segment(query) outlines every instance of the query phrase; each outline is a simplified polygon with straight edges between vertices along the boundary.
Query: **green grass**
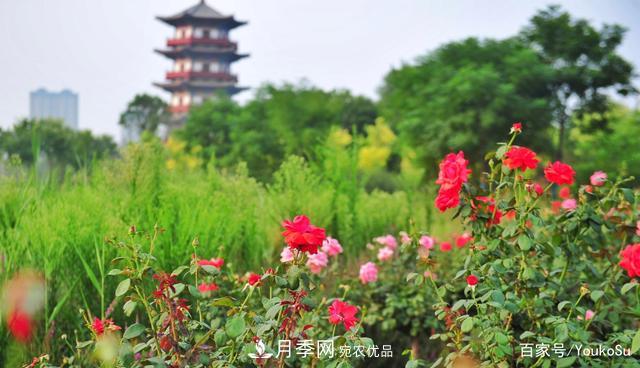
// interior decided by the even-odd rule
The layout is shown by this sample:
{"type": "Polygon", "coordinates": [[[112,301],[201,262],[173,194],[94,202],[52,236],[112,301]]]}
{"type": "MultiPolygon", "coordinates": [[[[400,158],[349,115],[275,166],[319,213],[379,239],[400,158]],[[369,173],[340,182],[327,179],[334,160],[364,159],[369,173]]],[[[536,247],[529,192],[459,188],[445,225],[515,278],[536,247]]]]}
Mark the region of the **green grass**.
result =
{"type": "MultiPolygon", "coordinates": [[[[121,159],[93,164],[89,169],[61,174],[38,175],[35,170],[11,169],[0,178],[0,251],[5,257],[0,280],[26,268],[37,269],[45,275],[47,282],[46,307],[31,354],[36,354],[46,345],[54,355],[63,345],[58,336],[65,332],[73,343],[75,330],[84,335],[79,308],[86,308],[99,315],[113,300],[115,284],[106,274],[116,250],[105,244],[105,237],[124,236],[131,225],[150,232],[156,224],[166,230],[158,242],[156,255],[164,269],[170,269],[187,261],[192,253],[192,240],[197,237],[200,243],[198,253],[202,257],[224,256],[228,266],[237,271],[258,270],[276,264],[283,245],[280,235],[280,222],[297,214],[307,214],[314,224],[327,228],[327,232],[341,241],[348,259],[355,260],[368,241],[375,236],[408,228],[412,220],[418,230],[432,228],[436,236],[447,235],[451,229],[447,219],[431,212],[432,198],[421,188],[389,193],[378,191],[366,192],[354,175],[327,177],[318,169],[313,169],[300,158],[293,157],[286,161],[268,185],[250,178],[242,164],[236,170],[220,170],[211,166],[206,169],[174,172],[166,170],[162,151],[154,145],[130,147],[121,159]]],[[[26,356],[16,353],[16,347],[12,346],[4,325],[0,325],[0,366],[11,367],[26,356]],[[16,362],[7,360],[10,355],[16,362]]]]}

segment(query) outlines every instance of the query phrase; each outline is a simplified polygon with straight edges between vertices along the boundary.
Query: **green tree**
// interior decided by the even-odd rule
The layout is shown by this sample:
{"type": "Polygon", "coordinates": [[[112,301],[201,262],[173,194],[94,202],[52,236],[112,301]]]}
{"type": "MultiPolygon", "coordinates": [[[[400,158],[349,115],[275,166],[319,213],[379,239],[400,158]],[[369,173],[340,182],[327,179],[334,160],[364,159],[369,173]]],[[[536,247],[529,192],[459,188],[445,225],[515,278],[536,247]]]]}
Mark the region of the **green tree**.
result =
{"type": "Polygon", "coordinates": [[[616,176],[632,176],[636,177],[636,183],[640,182],[640,152],[637,148],[640,135],[640,111],[634,110],[618,105],[613,105],[604,115],[608,122],[609,129],[586,133],[579,127],[592,123],[590,119],[600,119],[602,114],[585,114],[570,131],[570,136],[573,143],[572,157],[580,158],[573,160],[575,169],[577,170],[580,182],[588,182],[590,175],[595,171],[599,170],[607,172],[612,179],[616,176]]]}
{"type": "Polygon", "coordinates": [[[62,121],[47,119],[38,120],[24,119],[16,124],[11,130],[0,131],[0,150],[7,155],[18,155],[25,164],[33,164],[42,154],[52,166],[65,166],[69,165],[77,168],[95,158],[100,158],[116,154],[117,147],[110,136],[95,136],[89,131],[76,131],[66,127],[62,121]]]}
{"type": "Polygon", "coordinates": [[[591,114],[590,125],[584,127],[591,131],[607,127],[606,111],[608,107],[607,93],[613,91],[626,95],[635,91],[630,81],[633,75],[633,66],[618,54],[617,50],[623,40],[625,29],[618,25],[603,25],[601,29],[597,29],[586,20],[572,18],[570,14],[561,10],[559,6],[551,6],[533,16],[529,25],[521,32],[521,36],[552,70],[552,77],[548,81],[548,88],[553,94],[552,104],[554,119],[558,126],[559,137],[557,151],[557,158],[562,159],[568,125],[571,117],[574,113],[579,118],[585,114],[591,114]]]}
{"type": "Polygon", "coordinates": [[[548,137],[548,130],[551,113],[549,106],[552,97],[547,88],[553,70],[542,62],[535,52],[515,38],[499,41],[470,38],[465,40],[444,45],[413,63],[391,71],[385,78],[381,93],[380,109],[382,114],[404,142],[415,148],[418,159],[427,165],[432,165],[444,154],[453,150],[464,150],[469,158],[476,162],[481,162],[485,152],[495,149],[492,140],[485,138],[502,135],[508,131],[513,122],[522,121],[526,130],[522,143],[540,150],[545,148],[548,137]]]}
{"type": "Polygon", "coordinates": [[[160,97],[145,94],[137,94],[128,104],[126,110],[120,114],[119,124],[124,127],[130,128],[136,130],[141,133],[146,131],[152,133],[156,132],[160,124],[166,123],[168,118],[167,105],[160,97]]]}

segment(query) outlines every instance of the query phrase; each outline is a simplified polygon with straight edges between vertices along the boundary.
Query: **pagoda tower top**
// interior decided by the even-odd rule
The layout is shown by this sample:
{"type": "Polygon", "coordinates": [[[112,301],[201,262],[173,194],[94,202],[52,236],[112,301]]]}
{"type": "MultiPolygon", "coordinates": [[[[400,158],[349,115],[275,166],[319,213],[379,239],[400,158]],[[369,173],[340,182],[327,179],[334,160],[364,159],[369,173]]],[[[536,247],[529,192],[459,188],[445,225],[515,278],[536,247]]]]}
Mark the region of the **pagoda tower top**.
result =
{"type": "Polygon", "coordinates": [[[238,21],[231,15],[224,15],[210,6],[203,0],[201,0],[199,3],[179,13],[169,16],[159,16],[158,19],[172,26],[176,27],[188,24],[191,25],[205,24],[210,25],[216,25],[228,29],[232,29],[247,24],[245,21],[238,21]]]}

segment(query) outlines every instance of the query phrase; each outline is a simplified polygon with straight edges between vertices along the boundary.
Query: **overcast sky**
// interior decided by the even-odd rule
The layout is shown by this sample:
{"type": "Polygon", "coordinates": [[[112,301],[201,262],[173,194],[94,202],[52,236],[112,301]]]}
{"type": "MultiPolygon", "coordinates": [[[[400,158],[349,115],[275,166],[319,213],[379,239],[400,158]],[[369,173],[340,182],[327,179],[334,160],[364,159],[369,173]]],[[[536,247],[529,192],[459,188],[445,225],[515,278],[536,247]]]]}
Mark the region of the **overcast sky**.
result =
{"type": "MultiPolygon", "coordinates": [[[[412,60],[445,42],[472,36],[500,38],[512,35],[522,27],[536,10],[544,7],[550,1],[365,0],[208,0],[209,5],[226,14],[231,14],[250,23],[233,31],[231,37],[239,43],[239,50],[252,56],[236,63],[233,68],[243,86],[255,87],[265,82],[296,82],[303,78],[324,89],[343,88],[375,98],[383,77],[391,68],[412,60]]],[[[162,47],[173,29],[155,19],[156,15],[171,15],[195,4],[195,0],[0,0],[0,126],[11,126],[17,119],[28,115],[29,91],[42,87],[56,91],[67,87],[80,94],[79,124],[81,128],[112,135],[119,140],[120,132],[117,122],[119,114],[136,93],[146,92],[169,96],[151,85],[153,81],[161,81],[172,63],[152,50],[162,47]]],[[[640,0],[576,0],[572,1],[555,1],[576,16],[586,18],[596,23],[618,23],[630,28],[620,52],[636,65],[640,65],[640,0]]],[[[252,92],[246,91],[236,97],[241,101],[251,98],[252,92]]]]}

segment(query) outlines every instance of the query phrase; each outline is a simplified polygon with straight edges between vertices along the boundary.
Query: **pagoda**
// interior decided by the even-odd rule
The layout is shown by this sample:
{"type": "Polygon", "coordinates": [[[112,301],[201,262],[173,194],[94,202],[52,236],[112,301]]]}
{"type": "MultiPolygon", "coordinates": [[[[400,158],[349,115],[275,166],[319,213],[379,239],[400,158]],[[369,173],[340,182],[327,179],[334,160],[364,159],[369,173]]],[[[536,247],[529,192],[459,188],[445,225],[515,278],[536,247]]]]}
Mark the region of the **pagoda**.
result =
{"type": "Polygon", "coordinates": [[[173,16],[157,17],[161,21],[175,28],[174,37],[167,40],[167,48],[154,50],[173,60],[173,70],[166,72],[166,80],[155,85],[171,93],[169,108],[175,120],[180,120],[185,117],[191,106],[196,105],[220,93],[225,93],[231,96],[245,89],[237,86],[237,77],[230,72],[230,64],[249,55],[239,54],[237,44],[229,39],[229,32],[233,29],[248,23],[239,21],[232,16],[224,15],[207,5],[204,0],[200,3],[173,16]]]}

